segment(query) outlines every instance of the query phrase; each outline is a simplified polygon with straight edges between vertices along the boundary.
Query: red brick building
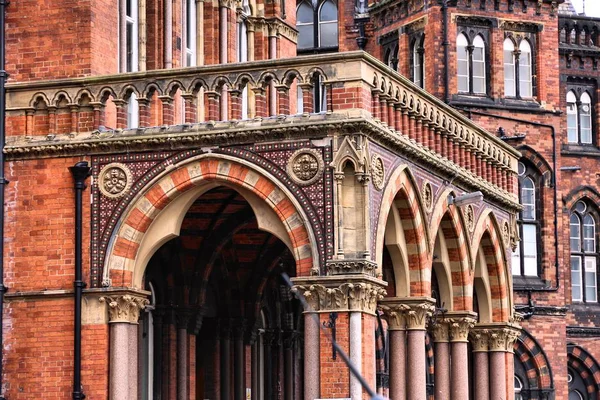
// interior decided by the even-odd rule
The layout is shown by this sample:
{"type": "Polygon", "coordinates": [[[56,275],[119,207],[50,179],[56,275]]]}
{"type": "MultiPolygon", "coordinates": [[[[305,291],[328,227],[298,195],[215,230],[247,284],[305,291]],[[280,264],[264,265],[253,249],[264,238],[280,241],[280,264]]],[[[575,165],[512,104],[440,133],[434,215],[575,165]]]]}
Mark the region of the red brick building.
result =
{"type": "Polygon", "coordinates": [[[175,399],[358,399],[368,397],[319,327],[332,334],[375,391],[394,400],[600,399],[598,290],[600,199],[598,184],[598,69],[600,20],[578,15],[568,2],[543,0],[402,0],[381,2],[221,0],[22,1],[6,6],[6,178],[5,225],[2,393],[6,399],[175,399]],[[81,252],[84,289],[79,313],[76,269],[81,252]],[[75,197],[83,191],[80,232],[75,197]],[[305,310],[293,293],[303,294],[310,306],[305,310]],[[293,278],[291,290],[281,276],[284,271],[293,278]],[[76,348],[81,338],[81,368],[76,348]]]}

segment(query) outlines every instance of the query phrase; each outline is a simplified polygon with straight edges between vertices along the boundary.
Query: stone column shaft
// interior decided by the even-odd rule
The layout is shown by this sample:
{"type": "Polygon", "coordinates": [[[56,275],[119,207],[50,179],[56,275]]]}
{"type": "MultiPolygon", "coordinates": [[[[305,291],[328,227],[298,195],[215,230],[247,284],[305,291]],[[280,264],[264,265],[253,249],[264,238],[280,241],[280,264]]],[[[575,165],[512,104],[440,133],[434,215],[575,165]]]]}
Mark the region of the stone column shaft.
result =
{"type": "Polygon", "coordinates": [[[173,2],[170,0],[164,1],[164,68],[172,68],[172,64],[173,50],[172,46],[173,44],[173,2]]]}
{"type": "Polygon", "coordinates": [[[451,368],[450,353],[449,332],[448,323],[442,320],[437,322],[433,327],[433,334],[435,355],[435,367],[434,371],[435,389],[434,396],[435,400],[450,400],[450,372],[451,368]]]}
{"type": "Polygon", "coordinates": [[[228,13],[228,8],[221,5],[219,9],[220,23],[220,63],[224,64],[228,62],[228,18],[227,19],[228,13]]]}
{"type": "Polygon", "coordinates": [[[473,327],[476,320],[476,314],[461,312],[459,316],[457,313],[449,313],[451,316],[450,320],[451,358],[451,386],[452,400],[461,400],[469,398],[469,386],[468,363],[468,340],[469,330],[473,327]]]}
{"type": "Polygon", "coordinates": [[[394,330],[390,332],[390,398],[396,400],[406,400],[406,361],[407,357],[406,350],[406,330],[394,330]]]}
{"type": "MultiPolygon", "coordinates": [[[[362,370],[362,320],[362,316],[360,312],[351,312],[350,315],[349,329],[350,333],[350,359],[360,373],[362,370]]],[[[358,379],[354,375],[350,374],[350,396],[352,400],[362,400],[362,387],[358,379]]]]}
{"type": "Polygon", "coordinates": [[[319,320],[309,313],[305,313],[304,320],[305,324],[304,341],[304,400],[310,400],[320,398],[320,333],[319,320]]]}

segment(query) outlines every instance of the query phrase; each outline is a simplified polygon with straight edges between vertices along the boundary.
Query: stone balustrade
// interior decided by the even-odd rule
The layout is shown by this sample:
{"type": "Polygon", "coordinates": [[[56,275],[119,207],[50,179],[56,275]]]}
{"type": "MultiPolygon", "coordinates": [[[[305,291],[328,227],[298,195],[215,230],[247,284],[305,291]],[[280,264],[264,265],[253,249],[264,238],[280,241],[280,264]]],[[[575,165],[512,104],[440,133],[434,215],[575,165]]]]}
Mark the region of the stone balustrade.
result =
{"type": "Polygon", "coordinates": [[[516,182],[517,152],[452,108],[420,89],[373,57],[363,52],[347,52],[272,60],[131,73],[60,80],[14,83],[7,86],[7,144],[5,151],[9,159],[44,157],[69,154],[95,154],[119,151],[119,149],[140,150],[159,147],[180,148],[191,145],[219,145],[315,135],[315,125],[323,132],[370,132],[379,141],[452,176],[516,208],[516,182]],[[132,93],[137,101],[137,127],[128,129],[132,93]],[[323,111],[315,113],[315,106],[323,111]]]}

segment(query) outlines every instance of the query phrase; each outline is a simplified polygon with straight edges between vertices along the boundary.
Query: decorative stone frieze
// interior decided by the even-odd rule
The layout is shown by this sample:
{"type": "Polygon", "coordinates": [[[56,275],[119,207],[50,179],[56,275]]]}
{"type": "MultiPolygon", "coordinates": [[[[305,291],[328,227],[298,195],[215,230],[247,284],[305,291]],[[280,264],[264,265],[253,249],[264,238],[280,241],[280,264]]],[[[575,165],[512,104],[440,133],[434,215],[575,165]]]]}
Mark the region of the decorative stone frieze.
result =
{"type": "Polygon", "coordinates": [[[385,287],[386,283],[383,281],[367,275],[360,275],[330,276],[308,277],[299,277],[291,279],[295,285],[292,292],[301,294],[305,297],[311,309],[305,311],[312,312],[332,312],[355,311],[375,314],[378,300],[382,300],[386,293],[385,287]]]}
{"type": "Polygon", "coordinates": [[[150,302],[142,293],[136,292],[115,292],[99,298],[100,302],[104,302],[108,307],[109,319],[109,323],[137,323],[139,319],[139,312],[150,302]]]}
{"type": "Polygon", "coordinates": [[[310,185],[320,179],[324,169],[324,163],[322,158],[318,151],[314,149],[300,149],[293,153],[288,162],[287,169],[288,174],[295,183],[304,186],[310,185]]]}
{"type": "Polygon", "coordinates": [[[362,259],[352,260],[344,259],[342,260],[333,260],[327,261],[326,265],[327,271],[327,275],[334,276],[334,275],[355,274],[364,274],[375,277],[377,269],[377,264],[373,262],[368,260],[362,259]]]}
{"type": "Polygon", "coordinates": [[[487,352],[489,348],[489,331],[486,329],[477,329],[469,331],[469,340],[471,344],[473,352],[487,352]]]}
{"type": "Polygon", "coordinates": [[[111,198],[118,198],[124,196],[128,191],[133,181],[131,172],[127,166],[121,163],[111,163],[104,167],[99,174],[98,181],[98,186],[101,193],[105,196],[111,198]]]}

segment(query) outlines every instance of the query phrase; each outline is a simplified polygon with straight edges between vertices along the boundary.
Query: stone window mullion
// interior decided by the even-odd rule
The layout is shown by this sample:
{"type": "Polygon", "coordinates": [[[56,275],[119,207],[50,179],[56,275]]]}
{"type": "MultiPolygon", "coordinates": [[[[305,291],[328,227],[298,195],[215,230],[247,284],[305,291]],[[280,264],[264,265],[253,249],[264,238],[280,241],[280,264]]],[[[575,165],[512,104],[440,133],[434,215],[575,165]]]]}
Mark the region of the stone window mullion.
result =
{"type": "Polygon", "coordinates": [[[472,44],[467,45],[468,59],[469,71],[468,69],[469,76],[468,80],[469,80],[468,84],[469,88],[469,94],[474,94],[473,66],[473,57],[474,45],[472,44]]]}

